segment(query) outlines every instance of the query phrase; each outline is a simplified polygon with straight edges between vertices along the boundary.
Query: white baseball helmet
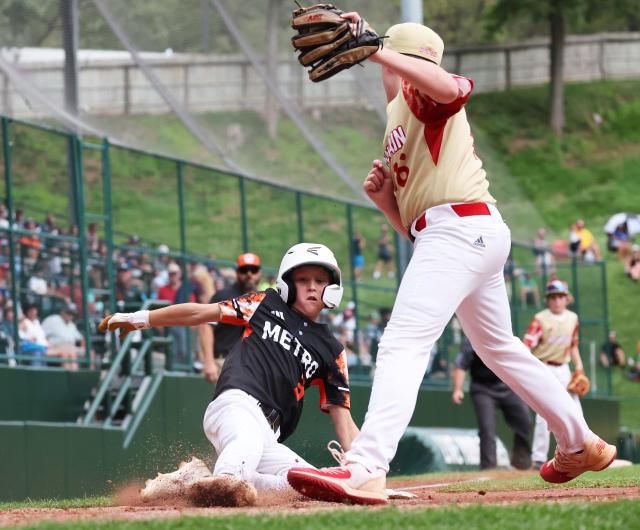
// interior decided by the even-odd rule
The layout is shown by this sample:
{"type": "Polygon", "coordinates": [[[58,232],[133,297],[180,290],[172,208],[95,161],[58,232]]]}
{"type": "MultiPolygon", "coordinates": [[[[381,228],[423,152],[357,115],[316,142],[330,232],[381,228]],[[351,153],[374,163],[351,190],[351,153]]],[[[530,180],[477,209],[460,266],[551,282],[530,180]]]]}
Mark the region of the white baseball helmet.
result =
{"type": "Polygon", "coordinates": [[[300,243],[290,248],[285,254],[281,262],[276,282],[277,289],[284,302],[290,305],[295,301],[296,295],[295,285],[291,279],[292,270],[302,266],[315,265],[323,267],[331,273],[331,283],[324,288],[322,295],[322,299],[326,307],[332,309],[339,305],[343,295],[343,289],[340,269],[333,253],[329,248],[321,244],[311,243],[300,243]]]}

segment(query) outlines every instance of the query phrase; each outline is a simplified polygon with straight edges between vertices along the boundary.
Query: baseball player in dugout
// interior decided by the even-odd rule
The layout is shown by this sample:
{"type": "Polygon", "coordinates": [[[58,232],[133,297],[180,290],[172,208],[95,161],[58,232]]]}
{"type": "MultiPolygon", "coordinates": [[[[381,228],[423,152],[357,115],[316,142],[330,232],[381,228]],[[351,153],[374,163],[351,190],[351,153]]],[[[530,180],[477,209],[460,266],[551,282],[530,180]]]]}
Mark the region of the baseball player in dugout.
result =
{"type": "Polygon", "coordinates": [[[197,505],[250,505],[255,503],[258,491],[292,491],[287,482],[287,470],[293,466],[312,467],[282,443],[294,432],[301,414],[305,392],[310,385],[318,385],[322,411],[329,413],[334,424],[338,440],[342,447],[349,448],[358,430],[350,414],[350,395],[345,351],[326,325],[316,323],[321,309],[338,307],[343,294],[341,271],[331,250],[322,244],[302,243],[290,248],[282,259],[277,278],[277,289],[243,295],[217,303],[205,304],[179,304],[151,311],[144,310],[133,313],[117,313],[104,319],[99,326],[102,331],[120,329],[121,336],[135,329],[169,326],[189,326],[218,322],[239,326],[243,331],[243,338],[233,347],[222,368],[213,399],[204,414],[203,427],[217,454],[213,475],[202,461],[195,459],[174,472],[149,481],[141,493],[143,500],[154,501],[177,495],[184,496],[197,505]]]}
{"type": "MultiPolygon", "coordinates": [[[[567,389],[572,378],[569,362],[573,362],[575,373],[583,373],[583,365],[578,348],[579,332],[578,315],[566,308],[569,300],[569,291],[565,283],[560,280],[553,280],[547,284],[545,291],[546,309],[536,314],[530,324],[523,341],[533,354],[545,364],[563,388],[567,389]]],[[[546,460],[549,449],[550,440],[547,422],[541,415],[537,413],[536,418],[532,448],[532,460],[536,469],[540,469],[546,460]]],[[[578,411],[582,414],[579,395],[573,392],[567,392],[575,402],[578,411]]]]}
{"type": "MultiPolygon", "coordinates": [[[[473,138],[464,108],[474,88],[473,80],[446,72],[440,65],[444,48],[443,41],[432,29],[416,23],[403,23],[389,27],[382,45],[367,60],[380,64],[388,105],[382,160],[374,160],[362,187],[399,233],[413,242],[414,250],[400,286],[390,320],[381,339],[370,400],[364,424],[344,456],[341,467],[324,469],[292,468],[288,474],[291,486],[308,496],[321,500],[373,504],[386,504],[385,479],[400,440],[411,419],[432,346],[456,313],[468,338],[485,365],[546,420],[557,441],[556,455],[541,467],[540,475],[546,482],[566,482],[587,471],[604,470],[616,457],[616,448],[592,433],[571,396],[543,363],[538,360],[512,332],[510,310],[502,270],[510,248],[510,233],[496,206],[483,165],[475,151],[473,138]]],[[[342,13],[354,34],[366,26],[357,12],[342,13]]]]}
{"type": "MultiPolygon", "coordinates": [[[[208,323],[198,326],[198,331],[201,351],[203,359],[203,376],[209,381],[214,383],[218,380],[223,363],[233,347],[242,339],[244,329],[240,326],[219,322],[212,325],[208,323]]],[[[256,291],[261,278],[261,261],[258,255],[251,253],[243,253],[236,259],[236,282],[232,285],[215,293],[209,303],[216,303],[235,298],[256,291]]]]}

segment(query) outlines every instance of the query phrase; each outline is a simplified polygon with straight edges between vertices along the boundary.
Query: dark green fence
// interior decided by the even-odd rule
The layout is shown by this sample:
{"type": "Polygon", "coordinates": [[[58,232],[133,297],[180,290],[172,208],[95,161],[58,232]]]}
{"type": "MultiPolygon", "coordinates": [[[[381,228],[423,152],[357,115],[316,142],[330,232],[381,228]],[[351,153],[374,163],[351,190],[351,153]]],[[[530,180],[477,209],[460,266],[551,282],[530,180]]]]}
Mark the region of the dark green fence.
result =
{"type": "MultiPolygon", "coordinates": [[[[370,377],[370,354],[375,357],[376,343],[372,316],[392,307],[400,274],[373,279],[383,215],[371,207],[260,181],[219,169],[111,143],[106,139],[88,138],[42,126],[1,117],[4,178],[0,191],[9,219],[15,219],[17,210],[24,210],[25,216],[43,218],[50,211],[70,224],[60,233],[35,232],[9,223],[0,224],[0,254],[6,298],[13,300],[13,307],[31,300],[37,303],[43,316],[57,311],[66,300],[74,300],[79,309],[79,325],[86,340],[82,366],[98,366],[114,352],[95,326],[105,312],[136,309],[151,295],[155,265],[173,260],[181,265],[184,279],[196,263],[219,269],[230,266],[238,254],[248,250],[262,256],[265,277],[275,272],[284,249],[302,240],[324,243],[333,249],[342,268],[345,287],[344,307],[351,300],[355,305],[358,329],[353,346],[353,377],[370,377]],[[118,284],[117,261],[135,260],[139,277],[132,279],[138,290],[124,297],[118,284]],[[363,237],[365,264],[359,280],[353,267],[354,235],[363,237]],[[47,293],[36,293],[29,284],[34,276],[46,280],[47,293]]],[[[581,320],[582,351],[587,367],[593,344],[598,351],[607,333],[606,290],[604,264],[585,264],[570,259],[556,262],[555,272],[570,285],[581,320]]],[[[511,261],[505,270],[512,306],[514,332],[522,337],[531,318],[543,302],[543,287],[553,270],[538,265],[532,248],[514,243],[511,261]],[[523,272],[528,272],[535,281],[536,298],[531,292],[523,297],[520,284],[523,272]]],[[[454,324],[448,327],[434,350],[428,382],[448,386],[450,369],[460,344],[461,332],[454,324]]],[[[16,313],[2,323],[7,342],[14,342],[13,357],[0,354],[0,362],[28,363],[32,357],[22,355],[16,313]]],[[[597,367],[597,361],[592,368],[597,393],[610,393],[608,372],[597,367]]],[[[195,345],[192,334],[186,333],[188,357],[172,364],[177,369],[192,370],[195,345]]],[[[400,269],[400,245],[407,245],[394,236],[394,268],[400,269]]],[[[60,364],[59,360],[47,358],[47,364],[60,364]]]]}

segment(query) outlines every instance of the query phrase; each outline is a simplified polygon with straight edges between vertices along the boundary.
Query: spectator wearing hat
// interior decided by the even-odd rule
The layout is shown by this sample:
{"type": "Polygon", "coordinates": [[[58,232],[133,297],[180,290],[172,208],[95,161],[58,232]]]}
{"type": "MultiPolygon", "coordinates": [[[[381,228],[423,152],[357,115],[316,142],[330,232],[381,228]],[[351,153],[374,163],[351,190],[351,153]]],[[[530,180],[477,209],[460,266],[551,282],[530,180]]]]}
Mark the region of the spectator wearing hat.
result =
{"type": "MultiPolygon", "coordinates": [[[[220,323],[214,324],[203,324],[199,326],[200,351],[202,356],[204,378],[211,382],[216,382],[225,359],[234,345],[242,339],[243,327],[220,323]]],[[[261,277],[261,261],[259,256],[253,253],[245,253],[238,256],[236,263],[236,281],[230,286],[215,292],[209,303],[215,303],[239,297],[243,295],[257,290],[261,277]]]]}
{"type": "MultiPolygon", "coordinates": [[[[170,262],[167,268],[169,283],[158,290],[157,299],[168,301],[170,305],[197,301],[194,295],[191,291],[190,286],[187,282],[182,282],[182,269],[176,262],[170,262]]],[[[173,338],[173,346],[174,359],[183,364],[188,361],[188,343],[187,338],[188,328],[182,327],[172,327],[169,332],[173,338]]]]}
{"type": "Polygon", "coordinates": [[[78,364],[77,360],[84,346],[84,338],[73,321],[77,316],[77,309],[74,303],[69,303],[61,309],[59,314],[53,314],[44,319],[42,326],[49,346],[47,354],[50,356],[59,357],[65,361],[61,366],[66,369],[71,370],[78,370],[78,364]]]}
{"type": "MultiPolygon", "coordinates": [[[[529,326],[523,341],[533,354],[549,368],[549,377],[556,377],[566,389],[571,377],[571,372],[568,362],[573,361],[575,371],[583,371],[583,365],[578,348],[579,334],[579,324],[577,314],[567,309],[570,294],[566,283],[559,279],[555,279],[546,284],[545,297],[547,308],[535,315],[529,326]]],[[[542,465],[547,459],[549,448],[549,430],[546,420],[538,414],[536,418],[532,448],[532,459],[536,468],[542,465]]],[[[579,409],[581,410],[580,402],[577,395],[571,394],[579,409]]]]}

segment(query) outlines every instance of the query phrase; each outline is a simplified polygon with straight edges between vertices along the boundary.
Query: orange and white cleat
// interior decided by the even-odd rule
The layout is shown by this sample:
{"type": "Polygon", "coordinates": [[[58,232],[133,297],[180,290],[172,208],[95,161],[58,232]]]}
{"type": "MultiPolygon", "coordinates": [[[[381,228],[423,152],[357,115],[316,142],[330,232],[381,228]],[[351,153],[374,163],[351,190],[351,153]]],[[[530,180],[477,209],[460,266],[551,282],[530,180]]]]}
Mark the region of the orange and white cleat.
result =
{"type": "Polygon", "coordinates": [[[617,454],[617,450],[615,446],[607,443],[594,434],[591,434],[583,444],[584,449],[576,453],[564,453],[556,450],[554,458],[544,463],[540,469],[540,476],[546,481],[552,483],[562,483],[567,482],[588,471],[600,471],[610,466],[615,459],[617,454]]]}

